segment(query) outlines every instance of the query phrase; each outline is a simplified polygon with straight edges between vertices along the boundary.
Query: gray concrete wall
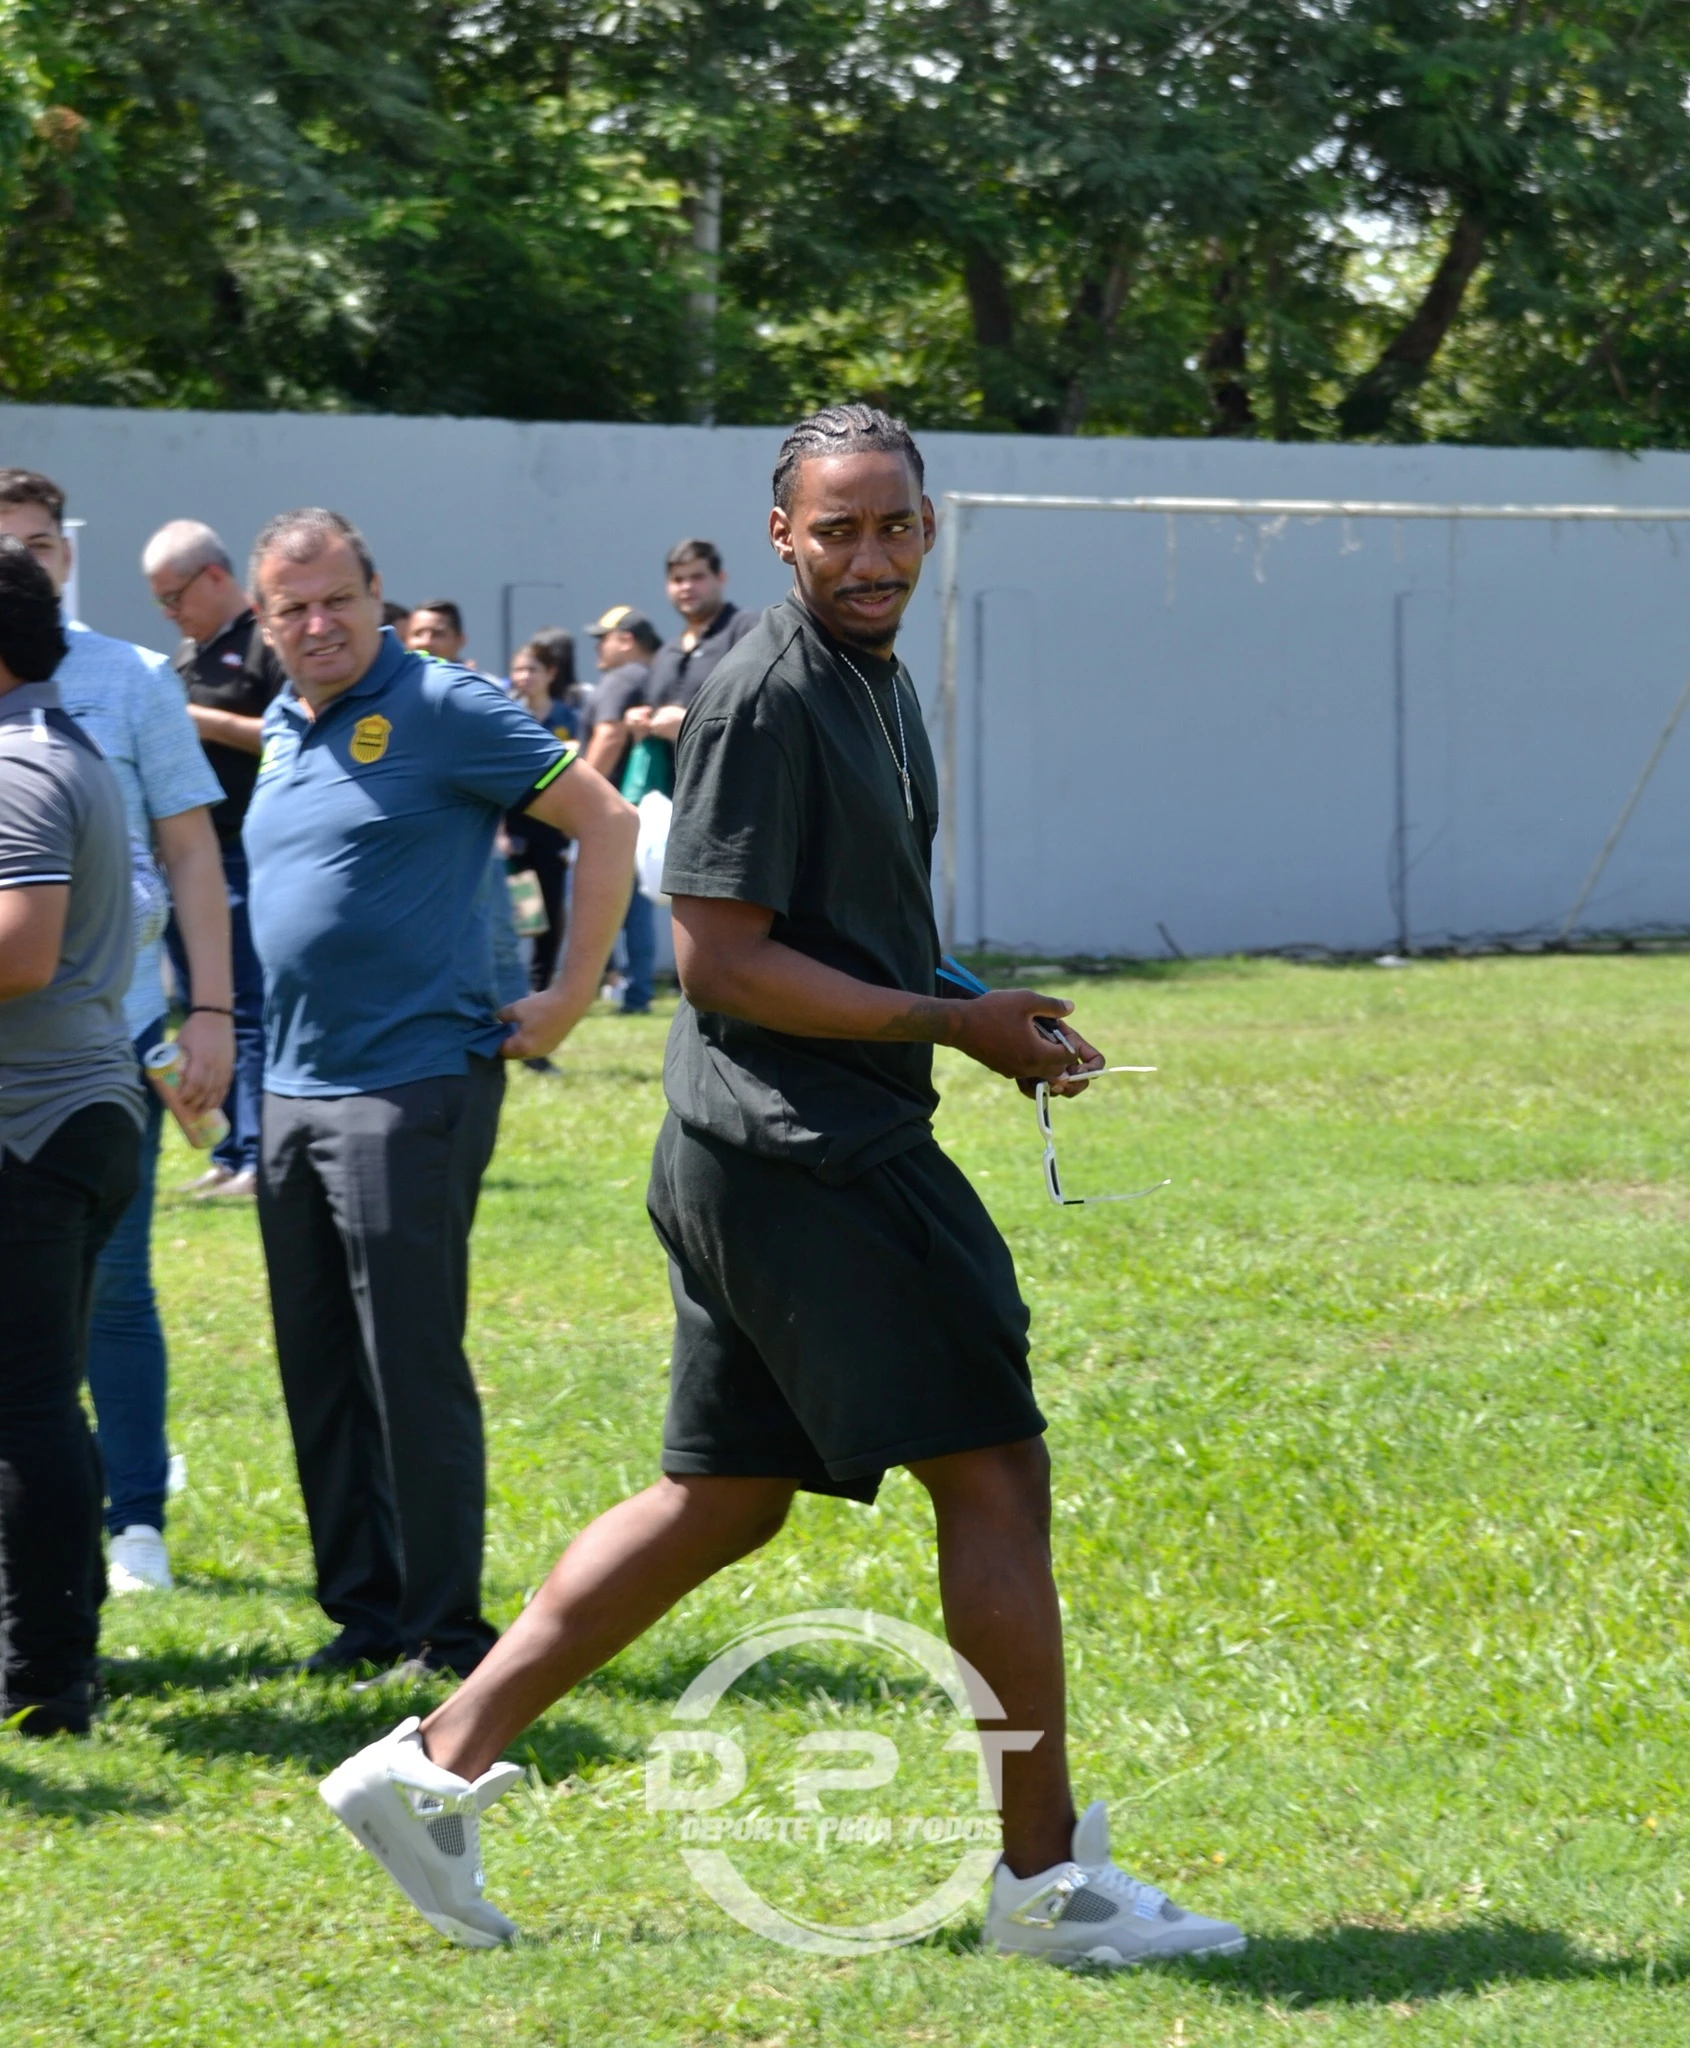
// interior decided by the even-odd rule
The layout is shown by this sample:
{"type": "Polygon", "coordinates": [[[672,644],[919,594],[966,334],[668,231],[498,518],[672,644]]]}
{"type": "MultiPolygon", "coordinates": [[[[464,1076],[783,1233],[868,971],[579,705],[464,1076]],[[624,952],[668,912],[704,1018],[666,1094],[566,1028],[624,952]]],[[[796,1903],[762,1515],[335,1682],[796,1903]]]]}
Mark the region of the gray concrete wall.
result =
{"type": "MultiPolygon", "coordinates": [[[[1396,930],[1388,883],[1394,817],[1393,612],[1404,597],[1411,930],[1423,942],[1558,924],[1690,670],[1690,530],[1661,526],[1294,522],[1275,532],[1251,521],[1131,516],[982,509],[971,514],[963,550],[958,802],[958,934],[1041,951],[1161,952],[1163,927],[1188,952],[1291,945],[1381,947],[1396,930]]],[[[92,624],[158,645],[164,633],[135,566],[145,537],[172,515],[208,518],[241,551],[269,512],[304,501],[337,505],[369,534],[393,596],[458,598],[483,666],[499,666],[507,638],[631,601],[665,621],[660,559],[673,538],[700,532],[724,548],[736,599],[762,605],[785,585],[764,533],[775,431],[0,407],[0,461],[42,467],[66,485],[84,529],[82,611],[92,624]]],[[[933,490],[1690,505],[1690,456],[1006,438],[924,436],[933,490]]],[[[1668,752],[1588,915],[1606,927],[1690,926],[1690,722],[1668,752]]],[[[914,603],[902,648],[930,707],[937,679],[937,563],[914,603]]]]}

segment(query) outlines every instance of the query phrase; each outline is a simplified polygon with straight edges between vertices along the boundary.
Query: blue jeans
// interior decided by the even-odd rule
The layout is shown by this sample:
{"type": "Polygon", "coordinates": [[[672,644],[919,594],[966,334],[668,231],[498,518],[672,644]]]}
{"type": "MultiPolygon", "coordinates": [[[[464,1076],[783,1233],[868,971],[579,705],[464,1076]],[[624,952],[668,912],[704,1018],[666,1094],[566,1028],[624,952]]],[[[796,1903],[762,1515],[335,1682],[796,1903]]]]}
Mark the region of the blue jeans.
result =
{"type": "MultiPolygon", "coordinates": [[[[164,1106],[147,1086],[147,1122],[141,1141],[138,1185],[98,1258],[94,1277],[87,1368],[107,1491],[106,1528],[115,1535],[134,1523],[164,1528],[168,1457],[165,1429],[167,1367],[164,1339],[151,1279],[150,1244],[164,1106]]],[[[162,1039],[166,1023],[162,1018],[136,1040],[137,1055],[162,1039]]]]}
{"type": "MultiPolygon", "coordinates": [[[[263,977],[252,939],[248,908],[248,863],[240,841],[224,843],[220,849],[230,911],[235,1049],[235,1068],[223,1109],[231,1127],[228,1136],[213,1150],[212,1161],[230,1172],[257,1170],[263,1075],[263,977]]],[[[166,941],[180,990],[190,991],[187,958],[174,918],[167,927],[166,941]]]]}
{"type": "Polygon", "coordinates": [[[652,1003],[656,943],[654,907],[650,899],[636,889],[631,899],[622,932],[622,943],[627,979],[620,1006],[624,1013],[636,1014],[648,1011],[652,1003]]]}
{"type": "Polygon", "coordinates": [[[530,993],[530,978],[510,899],[507,863],[496,851],[492,856],[487,888],[493,949],[495,990],[500,1007],[513,1003],[530,993]]]}

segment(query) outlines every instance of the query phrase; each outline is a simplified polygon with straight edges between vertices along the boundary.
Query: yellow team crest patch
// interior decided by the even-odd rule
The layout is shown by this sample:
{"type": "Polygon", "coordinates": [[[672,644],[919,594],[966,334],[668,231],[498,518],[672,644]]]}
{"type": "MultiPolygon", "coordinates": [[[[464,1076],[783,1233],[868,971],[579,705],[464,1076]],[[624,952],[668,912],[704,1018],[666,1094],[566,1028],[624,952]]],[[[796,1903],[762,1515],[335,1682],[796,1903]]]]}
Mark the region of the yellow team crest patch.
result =
{"type": "Polygon", "coordinates": [[[381,759],[387,750],[392,729],[391,722],[379,715],[369,715],[358,720],[353,729],[349,747],[352,759],[361,765],[369,765],[381,759]]]}

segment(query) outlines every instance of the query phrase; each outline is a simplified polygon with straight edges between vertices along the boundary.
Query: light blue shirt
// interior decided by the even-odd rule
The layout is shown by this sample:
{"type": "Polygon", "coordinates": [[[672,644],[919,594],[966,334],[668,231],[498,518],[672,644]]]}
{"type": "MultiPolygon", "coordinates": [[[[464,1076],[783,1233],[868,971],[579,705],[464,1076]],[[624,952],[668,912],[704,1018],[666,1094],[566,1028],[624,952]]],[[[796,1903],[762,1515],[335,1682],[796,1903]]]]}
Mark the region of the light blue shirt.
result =
{"type": "MultiPolygon", "coordinates": [[[[221,801],[222,790],[204,754],[188,711],[184,687],[166,657],[73,622],[66,630],[70,651],[54,675],[63,705],[93,736],[114,772],[121,791],[130,840],[151,848],[154,821],[221,801]]],[[[165,1013],[160,941],[155,938],[139,948],[124,1005],[125,1023],[132,1037],[138,1036],[165,1013]]]]}

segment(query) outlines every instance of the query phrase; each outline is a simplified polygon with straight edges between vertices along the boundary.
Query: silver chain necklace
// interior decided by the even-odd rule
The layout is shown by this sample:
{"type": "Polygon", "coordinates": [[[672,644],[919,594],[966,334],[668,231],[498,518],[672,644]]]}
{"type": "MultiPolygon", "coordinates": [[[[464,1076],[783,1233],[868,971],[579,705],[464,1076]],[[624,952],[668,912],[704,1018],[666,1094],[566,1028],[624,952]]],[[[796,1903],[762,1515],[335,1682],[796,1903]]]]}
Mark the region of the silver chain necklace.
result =
{"type": "Polygon", "coordinates": [[[913,823],[915,816],[910,775],[908,746],[897,683],[897,671],[895,663],[892,678],[892,696],[898,732],[898,747],[894,748],[891,734],[880,708],[871,681],[841,649],[836,649],[840,660],[862,684],[885,740],[901,785],[907,818],[913,823]]]}

